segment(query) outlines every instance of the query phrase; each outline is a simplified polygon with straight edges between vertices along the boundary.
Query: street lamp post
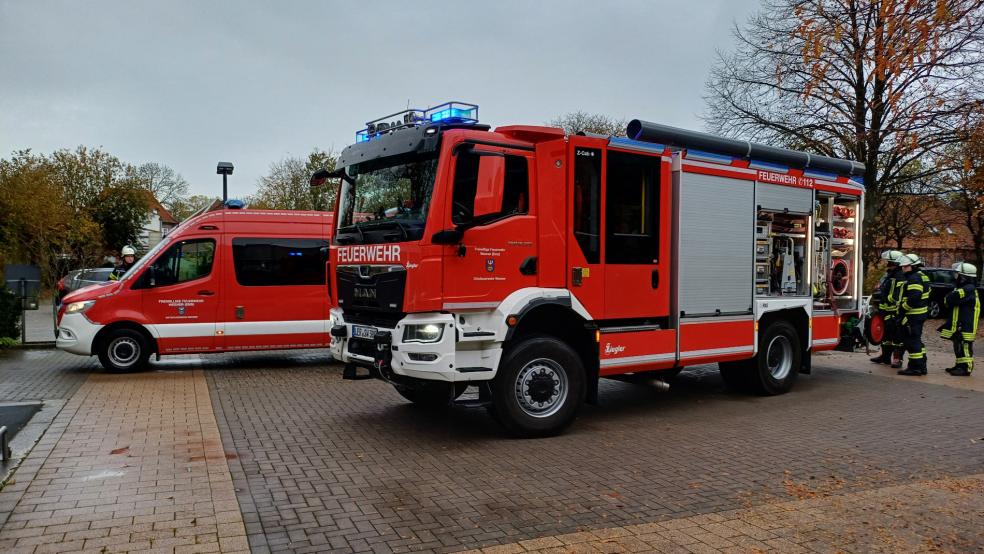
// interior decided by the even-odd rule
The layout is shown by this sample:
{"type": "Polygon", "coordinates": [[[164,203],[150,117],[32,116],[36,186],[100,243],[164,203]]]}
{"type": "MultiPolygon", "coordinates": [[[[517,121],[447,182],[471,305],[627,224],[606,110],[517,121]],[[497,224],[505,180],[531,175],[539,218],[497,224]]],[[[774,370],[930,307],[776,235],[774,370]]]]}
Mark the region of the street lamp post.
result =
{"type": "Polygon", "coordinates": [[[232,163],[228,162],[219,162],[217,165],[217,174],[221,174],[223,177],[223,205],[225,204],[228,198],[227,193],[227,177],[233,173],[234,167],[232,163]]]}

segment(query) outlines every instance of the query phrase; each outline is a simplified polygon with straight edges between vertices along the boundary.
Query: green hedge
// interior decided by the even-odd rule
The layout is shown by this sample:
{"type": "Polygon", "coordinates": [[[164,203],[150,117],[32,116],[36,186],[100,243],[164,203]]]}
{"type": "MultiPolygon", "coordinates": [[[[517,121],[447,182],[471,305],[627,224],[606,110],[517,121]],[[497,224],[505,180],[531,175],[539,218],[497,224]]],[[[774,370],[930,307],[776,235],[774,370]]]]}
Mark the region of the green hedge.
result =
{"type": "Polygon", "coordinates": [[[0,337],[6,337],[16,339],[20,337],[19,323],[20,321],[20,302],[13,292],[5,289],[0,289],[0,337]]]}

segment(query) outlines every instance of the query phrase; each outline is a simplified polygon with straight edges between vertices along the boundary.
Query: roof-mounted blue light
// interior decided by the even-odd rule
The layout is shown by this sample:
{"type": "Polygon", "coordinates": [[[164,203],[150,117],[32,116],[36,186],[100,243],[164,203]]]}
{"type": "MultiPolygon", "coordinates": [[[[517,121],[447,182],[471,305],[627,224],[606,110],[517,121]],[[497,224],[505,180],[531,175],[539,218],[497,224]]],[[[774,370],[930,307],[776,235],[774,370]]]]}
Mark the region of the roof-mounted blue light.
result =
{"type": "Polygon", "coordinates": [[[450,101],[427,109],[419,109],[413,108],[394,113],[366,123],[366,127],[356,133],[356,143],[366,142],[375,139],[384,134],[405,128],[434,123],[449,124],[478,124],[478,105],[455,101],[450,101]]]}

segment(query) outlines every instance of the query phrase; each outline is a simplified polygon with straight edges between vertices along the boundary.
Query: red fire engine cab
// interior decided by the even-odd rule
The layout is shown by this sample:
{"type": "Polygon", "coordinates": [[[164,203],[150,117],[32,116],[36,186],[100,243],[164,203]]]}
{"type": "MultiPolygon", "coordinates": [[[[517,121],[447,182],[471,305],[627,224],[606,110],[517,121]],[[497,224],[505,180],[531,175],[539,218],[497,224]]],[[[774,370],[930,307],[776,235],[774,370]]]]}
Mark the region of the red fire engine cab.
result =
{"type": "Polygon", "coordinates": [[[479,399],[510,432],[532,437],[558,432],[572,421],[583,401],[596,401],[598,378],[627,375],[666,378],[686,366],[717,362],[727,384],[770,395],[788,392],[800,372],[809,372],[811,352],[835,348],[841,338],[841,319],[859,311],[863,164],[633,120],[627,127],[628,138],[591,135],[567,136],[562,129],[534,126],[491,127],[478,123],[478,105],[451,102],[424,110],[411,109],[370,122],[340,156],[337,173],[317,172],[312,183],[333,176],[340,180],[331,263],[335,306],[330,310],[333,355],[346,363],[346,378],[375,376],[389,381],[405,398],[420,404],[449,403],[471,385],[479,386],[479,399]]]}

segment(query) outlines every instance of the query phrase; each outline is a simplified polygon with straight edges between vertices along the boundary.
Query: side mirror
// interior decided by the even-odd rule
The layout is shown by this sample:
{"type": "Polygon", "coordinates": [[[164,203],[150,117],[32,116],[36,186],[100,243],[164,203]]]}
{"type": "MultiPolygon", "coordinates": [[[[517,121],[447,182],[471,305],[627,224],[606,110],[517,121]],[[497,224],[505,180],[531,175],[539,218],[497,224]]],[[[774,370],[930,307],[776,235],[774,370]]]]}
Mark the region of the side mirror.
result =
{"type": "Polygon", "coordinates": [[[480,157],[473,216],[474,220],[482,217],[499,213],[502,209],[502,201],[504,186],[505,160],[504,156],[498,155],[480,157]]]}
{"type": "Polygon", "coordinates": [[[432,243],[437,244],[453,245],[459,243],[463,236],[463,231],[456,229],[447,229],[435,233],[431,238],[432,243]]]}
{"type": "Polygon", "coordinates": [[[311,188],[325,185],[329,179],[338,179],[342,178],[342,169],[337,169],[333,171],[330,171],[326,169],[321,169],[312,174],[309,183],[311,188]]]}

